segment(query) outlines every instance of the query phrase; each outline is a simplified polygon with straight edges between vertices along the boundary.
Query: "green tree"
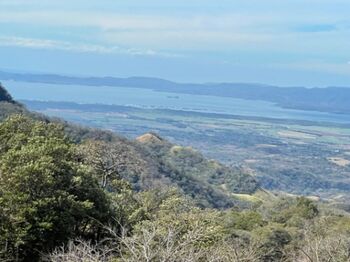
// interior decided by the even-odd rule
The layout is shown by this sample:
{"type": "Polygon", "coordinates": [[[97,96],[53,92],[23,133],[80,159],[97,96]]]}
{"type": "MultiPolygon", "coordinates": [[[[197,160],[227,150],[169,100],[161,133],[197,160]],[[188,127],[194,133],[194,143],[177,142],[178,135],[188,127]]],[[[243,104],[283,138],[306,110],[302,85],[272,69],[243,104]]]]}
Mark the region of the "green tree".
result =
{"type": "Polygon", "coordinates": [[[0,102],[3,101],[12,103],[14,102],[11,96],[7,91],[2,85],[0,82],[0,102]]]}
{"type": "Polygon", "coordinates": [[[232,210],[234,211],[227,212],[224,218],[225,228],[226,226],[229,230],[231,229],[235,229],[242,230],[251,231],[256,228],[261,227],[267,224],[259,213],[255,211],[236,211],[232,210]]]}
{"type": "Polygon", "coordinates": [[[285,230],[285,229],[273,226],[266,226],[268,227],[259,228],[256,230],[254,230],[254,240],[260,243],[259,249],[260,257],[261,261],[267,262],[278,261],[283,261],[284,255],[285,247],[291,242],[292,238],[288,231],[285,230]]]}
{"type": "Polygon", "coordinates": [[[305,197],[299,197],[297,200],[296,207],[296,211],[300,217],[307,219],[312,219],[316,217],[319,213],[319,211],[316,204],[311,200],[305,197]]]}
{"type": "Polygon", "coordinates": [[[92,169],[78,162],[76,157],[75,148],[65,137],[61,127],[51,124],[35,121],[23,116],[18,115],[8,118],[5,122],[0,124],[0,220],[0,244],[2,252],[2,260],[6,256],[14,260],[34,261],[38,256],[39,252],[48,251],[58,245],[78,236],[88,238],[92,236],[97,239],[102,233],[101,223],[106,222],[109,216],[109,202],[107,196],[99,186],[92,169]]]}

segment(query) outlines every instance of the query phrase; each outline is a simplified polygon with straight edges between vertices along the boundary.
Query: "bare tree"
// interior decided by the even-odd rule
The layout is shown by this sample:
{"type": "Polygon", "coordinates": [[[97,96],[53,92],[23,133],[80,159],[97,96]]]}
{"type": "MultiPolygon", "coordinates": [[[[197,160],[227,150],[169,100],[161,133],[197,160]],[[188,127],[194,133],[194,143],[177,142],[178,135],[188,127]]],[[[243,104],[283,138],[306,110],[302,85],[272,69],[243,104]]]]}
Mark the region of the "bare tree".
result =
{"type": "Polygon", "coordinates": [[[106,247],[101,248],[88,242],[79,240],[69,242],[67,246],[63,246],[57,249],[48,256],[44,257],[43,261],[58,262],[108,262],[113,260],[111,255],[113,250],[106,247]]]}
{"type": "Polygon", "coordinates": [[[200,245],[201,241],[205,238],[207,229],[203,228],[196,228],[183,234],[181,234],[179,229],[175,230],[169,227],[163,234],[159,234],[158,229],[154,226],[142,229],[140,234],[128,237],[126,233],[120,238],[121,248],[120,252],[122,261],[127,262],[198,262],[202,261],[215,262],[260,262],[257,250],[258,246],[254,244],[244,243],[240,241],[227,241],[223,240],[206,246],[200,245]]]}
{"type": "Polygon", "coordinates": [[[298,261],[313,262],[346,262],[350,261],[350,236],[345,232],[337,233],[327,227],[329,223],[327,221],[328,217],[324,217],[314,225],[310,225],[306,226],[304,234],[304,242],[300,250],[298,261]]]}
{"type": "Polygon", "coordinates": [[[82,157],[85,162],[93,166],[99,173],[101,177],[100,178],[101,187],[106,188],[109,182],[116,178],[120,178],[126,172],[135,174],[142,173],[144,170],[141,168],[146,165],[141,159],[137,157],[136,153],[131,150],[126,143],[107,142],[101,141],[88,140],[83,144],[79,148],[79,153],[82,157]]]}

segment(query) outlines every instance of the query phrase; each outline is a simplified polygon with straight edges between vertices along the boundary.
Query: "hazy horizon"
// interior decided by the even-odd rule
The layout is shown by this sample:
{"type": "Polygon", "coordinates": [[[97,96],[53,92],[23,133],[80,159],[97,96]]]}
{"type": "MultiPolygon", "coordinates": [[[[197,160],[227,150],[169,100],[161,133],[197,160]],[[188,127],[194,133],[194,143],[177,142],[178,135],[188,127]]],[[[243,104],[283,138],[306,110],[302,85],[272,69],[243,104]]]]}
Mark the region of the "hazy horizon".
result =
{"type": "MultiPolygon", "coordinates": [[[[19,74],[24,75],[55,75],[59,77],[89,78],[91,77],[96,78],[115,78],[126,79],[139,78],[152,79],[163,80],[171,82],[178,84],[197,84],[201,85],[214,84],[233,84],[252,85],[263,86],[261,87],[267,86],[283,88],[308,88],[306,89],[319,88],[323,89],[326,88],[350,88],[350,83],[347,85],[327,85],[323,86],[301,85],[291,85],[273,84],[265,82],[248,82],[239,81],[241,82],[229,81],[206,81],[208,82],[198,80],[198,81],[184,81],[173,79],[159,77],[155,76],[139,75],[127,75],[123,76],[115,75],[103,75],[79,74],[59,73],[43,71],[13,70],[12,69],[0,68],[0,72],[9,73],[19,74]]],[[[11,80],[5,80],[8,81],[21,82],[25,82],[27,81],[11,80]]],[[[39,80],[38,83],[42,83],[39,80]]]]}
{"type": "Polygon", "coordinates": [[[350,19],[348,15],[350,8],[350,2],[343,0],[330,1],[326,0],[294,1],[290,0],[282,2],[274,0],[241,2],[242,1],[184,0],[173,2],[164,2],[159,0],[139,1],[134,0],[128,1],[95,0],[85,1],[5,0],[0,2],[0,69],[50,73],[67,75],[128,77],[133,76],[155,77],[180,82],[232,82],[261,83],[282,86],[324,87],[329,86],[350,86],[350,57],[345,55],[350,53],[350,19]]]}

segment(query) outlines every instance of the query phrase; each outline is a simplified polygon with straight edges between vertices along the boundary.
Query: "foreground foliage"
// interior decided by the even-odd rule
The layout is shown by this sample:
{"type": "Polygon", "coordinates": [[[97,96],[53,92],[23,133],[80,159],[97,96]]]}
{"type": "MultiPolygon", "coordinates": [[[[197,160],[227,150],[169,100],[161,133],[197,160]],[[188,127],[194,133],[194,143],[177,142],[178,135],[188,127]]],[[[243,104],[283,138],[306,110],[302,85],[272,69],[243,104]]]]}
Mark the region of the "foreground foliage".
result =
{"type": "Polygon", "coordinates": [[[95,221],[104,222],[108,221],[109,206],[107,197],[97,183],[92,169],[76,160],[74,146],[65,137],[60,127],[31,120],[22,116],[13,116],[0,125],[0,210],[1,214],[0,241],[2,253],[6,257],[36,257],[38,251],[47,251],[71,238],[79,237],[77,236],[100,238],[102,233],[100,224],[95,221]]]}
{"type": "MultiPolygon", "coordinates": [[[[92,246],[88,243],[79,241],[70,243],[66,249],[58,249],[50,257],[51,261],[81,261],[74,258],[83,251],[83,257],[92,254],[89,261],[99,261],[97,257],[104,256],[103,261],[199,261],[221,261],[226,262],[253,261],[296,261],[332,261],[336,262],[349,261],[349,225],[350,217],[341,215],[317,215],[312,218],[306,218],[300,213],[296,213],[287,220],[302,220],[303,224],[295,225],[274,222],[273,213],[267,214],[271,220],[262,217],[261,212],[251,210],[241,211],[229,210],[225,211],[209,210],[201,210],[193,206],[179,195],[166,193],[167,197],[155,208],[147,219],[139,222],[130,230],[123,230],[120,235],[112,233],[113,241],[106,246],[92,246]],[[246,217],[255,217],[245,221],[246,217]],[[61,260],[64,256],[69,260],[61,260]],[[243,214],[240,218],[237,214],[243,214]]],[[[288,200],[288,207],[284,210],[293,209],[308,201],[304,198],[288,200]]],[[[275,203],[276,207],[281,203],[275,203]]]]}
{"type": "Polygon", "coordinates": [[[196,195],[197,191],[187,185],[193,186],[202,173],[213,176],[219,174],[213,171],[225,168],[219,165],[206,174],[206,167],[214,163],[205,160],[199,155],[185,148],[176,147],[161,141],[153,144],[143,140],[138,152],[132,144],[95,139],[86,139],[80,144],[71,143],[61,125],[31,119],[22,115],[15,115],[0,124],[0,261],[9,261],[109,261],[267,261],[350,261],[350,217],[345,211],[333,210],[323,203],[318,204],[306,198],[278,197],[263,199],[245,208],[237,205],[231,208],[222,209],[206,208],[196,195]],[[133,185],[145,185],[149,176],[143,173],[156,171],[155,167],[171,170],[178,170],[174,177],[182,172],[188,179],[185,185],[173,187],[174,183],[149,184],[148,188],[133,185]],[[150,167],[141,155],[142,149],[149,153],[149,159],[158,158],[161,165],[150,167]],[[158,150],[151,150],[152,145],[158,150]]]}

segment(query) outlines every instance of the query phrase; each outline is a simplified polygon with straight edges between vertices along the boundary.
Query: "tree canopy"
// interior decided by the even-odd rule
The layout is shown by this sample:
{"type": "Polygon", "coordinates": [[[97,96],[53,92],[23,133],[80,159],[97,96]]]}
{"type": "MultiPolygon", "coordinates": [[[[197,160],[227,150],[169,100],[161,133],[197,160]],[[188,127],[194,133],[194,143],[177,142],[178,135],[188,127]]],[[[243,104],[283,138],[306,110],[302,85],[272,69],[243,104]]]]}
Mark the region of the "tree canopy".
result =
{"type": "Polygon", "coordinates": [[[33,257],[37,255],[37,250],[49,250],[71,238],[88,236],[93,233],[97,238],[100,232],[99,223],[106,222],[109,210],[108,198],[98,184],[94,174],[94,170],[84,165],[77,160],[74,145],[65,138],[62,128],[56,125],[32,120],[21,115],[11,117],[0,125],[0,210],[1,214],[0,229],[0,245],[6,255],[11,257],[33,257]]]}

